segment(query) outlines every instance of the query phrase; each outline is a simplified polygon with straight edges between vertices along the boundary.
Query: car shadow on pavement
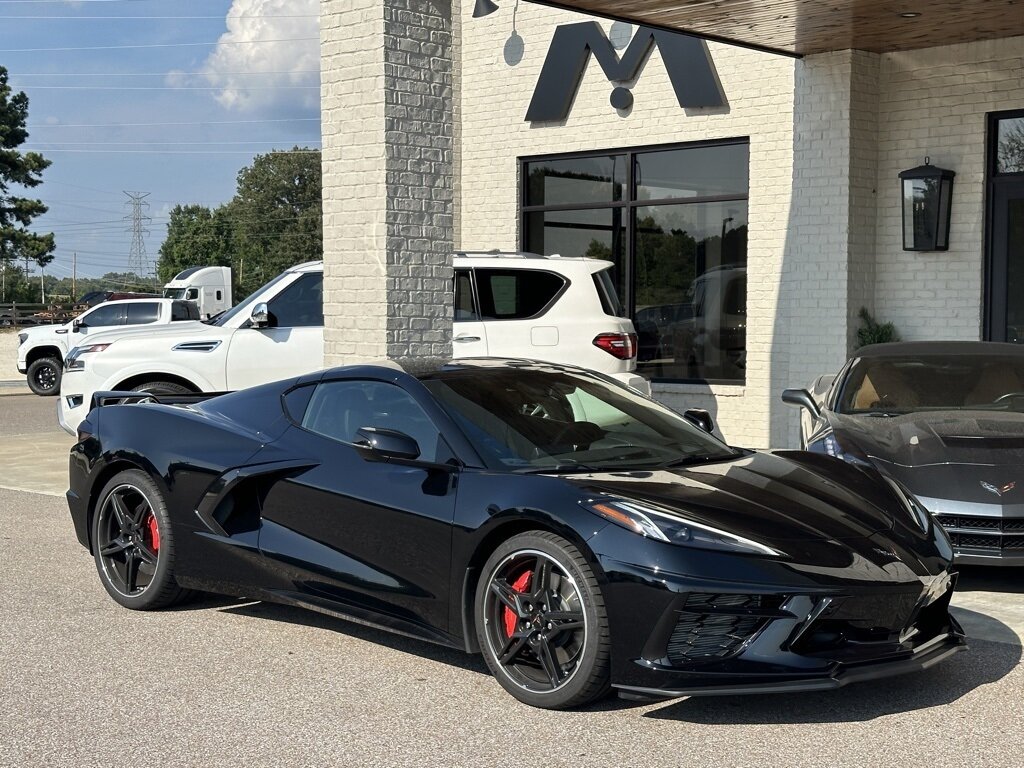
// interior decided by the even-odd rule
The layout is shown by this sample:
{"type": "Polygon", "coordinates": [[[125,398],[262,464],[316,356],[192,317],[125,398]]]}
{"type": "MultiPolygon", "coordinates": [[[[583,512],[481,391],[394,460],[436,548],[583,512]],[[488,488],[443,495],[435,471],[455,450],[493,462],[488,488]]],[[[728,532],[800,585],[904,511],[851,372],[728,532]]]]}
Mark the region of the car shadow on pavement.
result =
{"type": "Polygon", "coordinates": [[[973,592],[978,591],[987,592],[1017,594],[1024,594],[1024,571],[1019,567],[964,566],[960,566],[958,579],[956,587],[956,592],[973,592]]]}
{"type": "Polygon", "coordinates": [[[880,717],[950,704],[976,689],[1000,680],[1020,664],[1022,653],[1021,645],[1011,631],[1007,630],[1016,641],[1011,643],[969,639],[969,649],[928,670],[873,682],[860,683],[832,691],[751,696],[691,697],[645,713],[645,717],[708,725],[767,724],[798,724],[869,721],[880,717]]]}
{"type": "Polygon", "coordinates": [[[378,629],[310,610],[276,603],[247,601],[243,603],[221,608],[223,612],[327,630],[386,647],[394,650],[485,675],[490,674],[481,655],[472,655],[444,646],[378,629]]]}

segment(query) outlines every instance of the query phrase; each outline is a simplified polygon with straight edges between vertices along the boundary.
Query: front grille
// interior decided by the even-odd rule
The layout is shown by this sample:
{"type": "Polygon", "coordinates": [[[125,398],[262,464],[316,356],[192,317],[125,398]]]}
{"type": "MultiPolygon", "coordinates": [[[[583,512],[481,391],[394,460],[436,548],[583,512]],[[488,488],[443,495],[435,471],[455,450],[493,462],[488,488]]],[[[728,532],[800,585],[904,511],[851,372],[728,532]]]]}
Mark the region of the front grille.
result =
{"type": "Polygon", "coordinates": [[[946,530],[955,548],[962,549],[983,550],[995,554],[1005,550],[1024,551],[1024,519],[1018,518],[1011,519],[992,517],[941,514],[934,517],[946,530]]]}
{"type": "Polygon", "coordinates": [[[762,613],[777,609],[781,600],[770,596],[690,593],[667,645],[667,658],[673,666],[682,666],[695,662],[720,660],[736,654],[742,647],[771,620],[762,613]]]}

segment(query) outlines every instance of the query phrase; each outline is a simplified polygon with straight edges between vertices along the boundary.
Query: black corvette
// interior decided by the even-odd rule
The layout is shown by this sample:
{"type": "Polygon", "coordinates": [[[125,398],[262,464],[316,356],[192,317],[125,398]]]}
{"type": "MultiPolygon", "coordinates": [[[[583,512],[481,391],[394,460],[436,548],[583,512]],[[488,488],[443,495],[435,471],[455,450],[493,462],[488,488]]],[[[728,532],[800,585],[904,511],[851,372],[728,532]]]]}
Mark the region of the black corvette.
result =
{"type": "Polygon", "coordinates": [[[927,668],[964,647],[963,634],[948,613],[954,579],[948,538],[899,489],[839,460],[809,453],[763,454],[728,447],[707,433],[707,413],[678,414],[595,374],[530,361],[463,360],[435,366],[354,365],[226,395],[152,399],[141,393],[98,394],[71,453],[69,503],[78,538],[93,554],[102,583],[115,601],[134,610],[170,606],[196,589],[301,606],[482,654],[502,687],[527,704],[554,709],[582,705],[616,688],[633,695],[658,696],[820,689],[927,668]]]}
{"type": "Polygon", "coordinates": [[[983,342],[910,342],[872,345],[858,351],[836,376],[820,377],[813,390],[786,390],[783,400],[801,406],[801,440],[808,450],[831,455],[856,465],[873,467],[908,489],[949,532],[958,563],[977,565],[1024,565],[1024,345],[983,342]]]}

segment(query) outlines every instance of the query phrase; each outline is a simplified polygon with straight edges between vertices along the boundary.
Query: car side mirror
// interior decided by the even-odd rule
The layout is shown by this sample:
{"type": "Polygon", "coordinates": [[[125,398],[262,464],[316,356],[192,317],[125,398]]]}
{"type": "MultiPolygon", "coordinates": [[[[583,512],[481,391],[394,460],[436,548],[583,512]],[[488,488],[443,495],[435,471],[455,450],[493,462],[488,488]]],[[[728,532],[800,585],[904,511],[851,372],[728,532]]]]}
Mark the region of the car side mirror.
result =
{"type": "Polygon", "coordinates": [[[361,427],[356,434],[356,445],[367,452],[371,459],[385,461],[393,459],[416,460],[420,455],[420,449],[416,441],[408,435],[398,431],[373,427],[361,427]]]}
{"type": "Polygon", "coordinates": [[[270,326],[270,315],[267,303],[260,302],[254,305],[250,317],[251,326],[258,329],[270,326]]]}
{"type": "Polygon", "coordinates": [[[785,403],[798,406],[807,409],[815,419],[821,416],[821,409],[810,393],[805,389],[785,389],[782,394],[782,399],[785,403]]]}
{"type": "Polygon", "coordinates": [[[72,332],[79,333],[82,327],[87,327],[87,324],[82,320],[77,318],[72,321],[72,332]]]}
{"type": "Polygon", "coordinates": [[[710,434],[714,433],[715,425],[714,420],[708,411],[703,409],[689,409],[682,415],[686,420],[700,429],[710,434]]]}

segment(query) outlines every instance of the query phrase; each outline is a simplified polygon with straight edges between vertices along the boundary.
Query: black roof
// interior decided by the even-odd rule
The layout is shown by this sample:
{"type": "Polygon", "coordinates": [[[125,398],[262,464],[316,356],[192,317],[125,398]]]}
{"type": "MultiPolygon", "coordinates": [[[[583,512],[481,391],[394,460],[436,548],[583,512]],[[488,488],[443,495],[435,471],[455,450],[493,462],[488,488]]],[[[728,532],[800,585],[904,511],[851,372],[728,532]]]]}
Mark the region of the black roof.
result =
{"type": "Polygon", "coordinates": [[[853,353],[852,358],[868,359],[922,355],[970,356],[984,355],[989,356],[1001,355],[1024,356],[1024,345],[995,342],[973,341],[913,341],[909,342],[898,342],[869,345],[853,353]]]}

